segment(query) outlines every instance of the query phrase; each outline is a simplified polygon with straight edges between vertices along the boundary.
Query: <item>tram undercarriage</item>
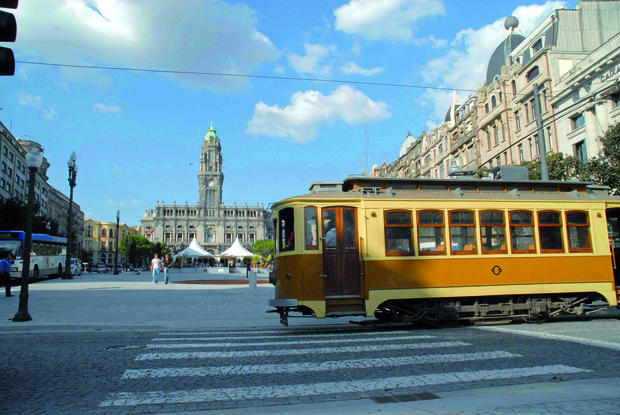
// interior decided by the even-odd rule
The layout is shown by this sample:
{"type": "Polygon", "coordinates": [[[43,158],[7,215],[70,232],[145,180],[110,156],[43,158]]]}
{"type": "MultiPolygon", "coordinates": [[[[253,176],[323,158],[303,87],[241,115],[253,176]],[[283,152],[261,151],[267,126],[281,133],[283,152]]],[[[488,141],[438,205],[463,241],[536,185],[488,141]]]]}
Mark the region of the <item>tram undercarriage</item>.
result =
{"type": "Polygon", "coordinates": [[[608,305],[600,294],[594,293],[573,293],[569,294],[526,296],[480,297],[449,299],[410,300],[392,300],[382,303],[374,313],[377,320],[408,324],[409,323],[446,324],[467,321],[474,324],[508,322],[515,320],[523,320],[527,322],[541,322],[556,317],[569,315],[584,316],[607,309],[608,305]]]}

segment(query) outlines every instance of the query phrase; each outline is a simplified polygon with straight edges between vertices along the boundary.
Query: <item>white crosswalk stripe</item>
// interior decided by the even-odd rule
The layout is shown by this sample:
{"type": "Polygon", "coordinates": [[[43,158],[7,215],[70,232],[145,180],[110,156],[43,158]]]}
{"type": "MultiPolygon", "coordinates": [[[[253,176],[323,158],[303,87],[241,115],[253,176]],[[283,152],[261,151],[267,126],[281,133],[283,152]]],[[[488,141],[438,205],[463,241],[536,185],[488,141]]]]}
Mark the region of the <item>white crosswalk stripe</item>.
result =
{"type": "Polygon", "coordinates": [[[246,357],[269,356],[299,355],[314,354],[323,354],[353,352],[361,352],[393,350],[421,349],[447,347],[468,346],[472,344],[459,341],[452,341],[450,342],[439,342],[419,343],[396,345],[373,345],[342,347],[316,348],[298,349],[262,350],[221,352],[217,351],[207,352],[188,352],[166,353],[151,353],[138,355],[135,360],[187,359],[210,358],[233,358],[246,357]]]}
{"type": "Polygon", "coordinates": [[[121,378],[129,390],[109,394],[99,407],[121,407],[158,404],[163,405],[186,404],[231,407],[250,400],[254,402],[305,396],[319,396],[350,393],[364,393],[448,384],[590,372],[586,369],[564,365],[526,366],[519,364],[522,355],[500,350],[474,351],[472,343],[404,330],[383,332],[345,331],[328,330],[320,332],[314,329],[294,333],[271,330],[230,331],[183,333],[160,333],[145,347],[156,352],[139,354],[134,359],[136,367],[125,370],[121,378]],[[457,367],[458,363],[493,361],[514,362],[509,368],[489,370],[467,370],[457,367]],[[207,387],[164,390],[158,387],[145,389],[141,382],[154,382],[158,379],[189,385],[193,376],[197,385],[207,387]],[[168,363],[175,360],[186,360],[178,367],[168,363]],[[164,352],[164,349],[186,349],[198,350],[164,352]],[[433,370],[433,365],[443,365],[443,370],[433,370]],[[282,356],[287,360],[270,362],[282,356]],[[241,376],[242,382],[236,382],[234,376],[241,376]],[[148,360],[150,367],[139,367],[148,360]],[[286,379],[279,383],[274,385],[275,379],[286,379]],[[469,347],[466,351],[449,350],[469,347]],[[164,367],[158,362],[168,362],[164,367]]]}
{"type": "MultiPolygon", "coordinates": [[[[308,340],[301,340],[297,341],[257,342],[228,342],[196,343],[168,343],[148,344],[146,348],[201,348],[224,347],[236,347],[259,346],[308,344],[308,340]]],[[[406,340],[429,339],[435,338],[434,336],[424,335],[412,335],[410,336],[403,336],[384,338],[357,338],[349,339],[345,338],[333,339],[327,339],[313,340],[312,344],[346,343],[355,342],[387,342],[397,340],[406,340]]]]}
{"type": "Polygon", "coordinates": [[[361,392],[384,389],[402,388],[499,379],[509,379],[542,375],[579,373],[588,371],[583,369],[562,365],[539,366],[506,369],[471,371],[428,374],[422,375],[351,381],[313,383],[312,385],[302,384],[232,388],[198,389],[177,391],[125,392],[113,393],[105,400],[101,402],[100,407],[154,404],[225,401],[234,401],[251,399],[264,396],[275,398],[336,394],[355,392],[361,392]]]}
{"type": "Polygon", "coordinates": [[[310,362],[281,364],[237,366],[191,367],[148,369],[127,369],[121,379],[157,378],[164,377],[199,376],[223,376],[253,374],[260,373],[265,374],[311,372],[328,371],[342,369],[353,369],[383,367],[392,367],[419,364],[472,361],[479,360],[522,357],[520,355],[502,351],[495,351],[491,352],[465,353],[452,354],[414,356],[391,358],[356,359],[337,361],[310,362]]]}

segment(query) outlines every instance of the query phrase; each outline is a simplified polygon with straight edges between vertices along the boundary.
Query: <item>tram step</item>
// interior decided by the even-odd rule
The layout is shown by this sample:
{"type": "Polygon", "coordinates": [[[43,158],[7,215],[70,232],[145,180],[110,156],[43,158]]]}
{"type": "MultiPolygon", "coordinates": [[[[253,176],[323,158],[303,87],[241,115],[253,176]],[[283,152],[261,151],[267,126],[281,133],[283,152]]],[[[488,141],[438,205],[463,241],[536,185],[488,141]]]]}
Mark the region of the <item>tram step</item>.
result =
{"type": "Polygon", "coordinates": [[[326,312],[329,316],[329,314],[343,313],[354,312],[363,312],[365,308],[364,298],[357,298],[346,298],[330,299],[326,299],[326,312]]]}

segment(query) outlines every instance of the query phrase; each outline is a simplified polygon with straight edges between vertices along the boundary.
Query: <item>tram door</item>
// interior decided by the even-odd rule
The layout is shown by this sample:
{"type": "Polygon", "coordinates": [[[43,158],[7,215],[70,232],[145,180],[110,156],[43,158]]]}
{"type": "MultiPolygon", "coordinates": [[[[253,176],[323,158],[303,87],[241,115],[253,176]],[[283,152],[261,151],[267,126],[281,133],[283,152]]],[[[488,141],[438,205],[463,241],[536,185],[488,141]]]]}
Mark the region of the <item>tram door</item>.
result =
{"type": "Polygon", "coordinates": [[[611,208],[606,211],[609,240],[612,256],[612,262],[615,284],[616,287],[620,286],[620,208],[611,208]]]}
{"type": "Polygon", "coordinates": [[[357,243],[357,219],[356,208],[350,207],[330,207],[322,209],[323,227],[323,265],[324,293],[326,298],[340,299],[361,297],[361,288],[359,255],[357,243]]]}

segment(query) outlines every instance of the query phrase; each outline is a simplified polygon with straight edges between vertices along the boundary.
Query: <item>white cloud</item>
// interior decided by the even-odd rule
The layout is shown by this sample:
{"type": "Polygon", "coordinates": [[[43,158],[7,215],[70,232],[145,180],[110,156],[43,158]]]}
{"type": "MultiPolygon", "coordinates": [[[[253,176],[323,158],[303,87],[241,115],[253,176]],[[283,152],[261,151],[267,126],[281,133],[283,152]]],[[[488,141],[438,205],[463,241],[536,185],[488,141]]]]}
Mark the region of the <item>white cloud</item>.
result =
{"type": "Polygon", "coordinates": [[[107,199],[108,204],[115,206],[122,207],[135,207],[143,205],[143,201],[135,199],[135,198],[131,200],[125,201],[118,201],[111,198],[107,199]]]}
{"type": "Polygon", "coordinates": [[[123,108],[119,106],[114,104],[109,105],[99,102],[95,104],[94,103],[93,110],[95,111],[105,113],[119,113],[123,112],[123,108]]]}
{"type": "Polygon", "coordinates": [[[386,103],[379,101],[374,101],[361,92],[347,85],[338,87],[331,95],[324,95],[318,91],[312,90],[301,92],[297,92],[292,95],[290,105],[282,108],[277,105],[270,106],[262,102],[256,103],[254,114],[247,127],[247,132],[255,135],[262,134],[272,137],[289,138],[295,142],[308,142],[316,138],[318,134],[318,130],[324,126],[331,125],[337,122],[343,122],[349,125],[358,125],[367,122],[374,122],[383,120],[391,116],[386,103]]]}
{"type": "Polygon", "coordinates": [[[52,120],[58,117],[58,113],[55,105],[54,105],[42,110],[42,114],[45,119],[52,120]]]}
{"type": "Polygon", "coordinates": [[[330,45],[326,46],[319,44],[304,43],[304,46],[306,54],[302,56],[297,54],[289,54],[287,57],[290,66],[296,71],[303,74],[310,74],[320,76],[330,76],[332,71],[330,64],[321,64],[321,61],[337,50],[336,45],[330,45]]]}
{"type": "MultiPolygon", "coordinates": [[[[451,43],[450,48],[444,55],[427,63],[419,72],[426,83],[431,85],[451,88],[476,89],[480,87],[485,80],[488,62],[494,50],[503,40],[506,33],[504,26],[505,16],[477,29],[470,28],[459,31],[451,43]]],[[[519,28],[525,37],[545,18],[555,9],[567,6],[564,1],[551,0],[544,3],[518,7],[511,13],[519,19],[519,28]]],[[[443,121],[445,114],[452,102],[453,95],[452,91],[428,90],[420,97],[420,103],[433,109],[433,118],[432,123],[443,121]]],[[[469,93],[459,93],[459,101],[463,101],[469,93]]]]}
{"type": "Polygon", "coordinates": [[[371,76],[383,72],[384,68],[382,67],[375,67],[368,69],[363,68],[359,66],[354,62],[348,62],[339,69],[345,74],[352,75],[371,76]]]}
{"type": "Polygon", "coordinates": [[[423,19],[444,14],[445,9],[441,0],[351,0],[333,12],[336,18],[335,28],[349,34],[359,35],[369,40],[383,40],[407,42],[414,42],[418,23],[423,19]]]}
{"type": "Polygon", "coordinates": [[[19,92],[16,96],[17,101],[21,106],[26,107],[37,107],[41,106],[42,102],[41,96],[29,93],[30,92],[19,92]]]}
{"type": "MultiPolygon", "coordinates": [[[[19,41],[13,49],[25,60],[36,58],[56,62],[86,64],[98,64],[214,72],[251,73],[266,61],[277,59],[279,53],[268,37],[258,31],[256,14],[248,5],[241,3],[229,3],[223,0],[187,0],[179,2],[164,1],[98,0],[38,0],[34,2],[23,2],[16,11],[20,27],[19,41]]],[[[183,75],[168,75],[174,80],[188,86],[220,90],[238,89],[249,81],[241,78],[183,75]]]]}
{"type": "Polygon", "coordinates": [[[286,72],[286,68],[283,66],[279,65],[274,68],[274,72],[277,74],[284,74],[286,72]]]}

